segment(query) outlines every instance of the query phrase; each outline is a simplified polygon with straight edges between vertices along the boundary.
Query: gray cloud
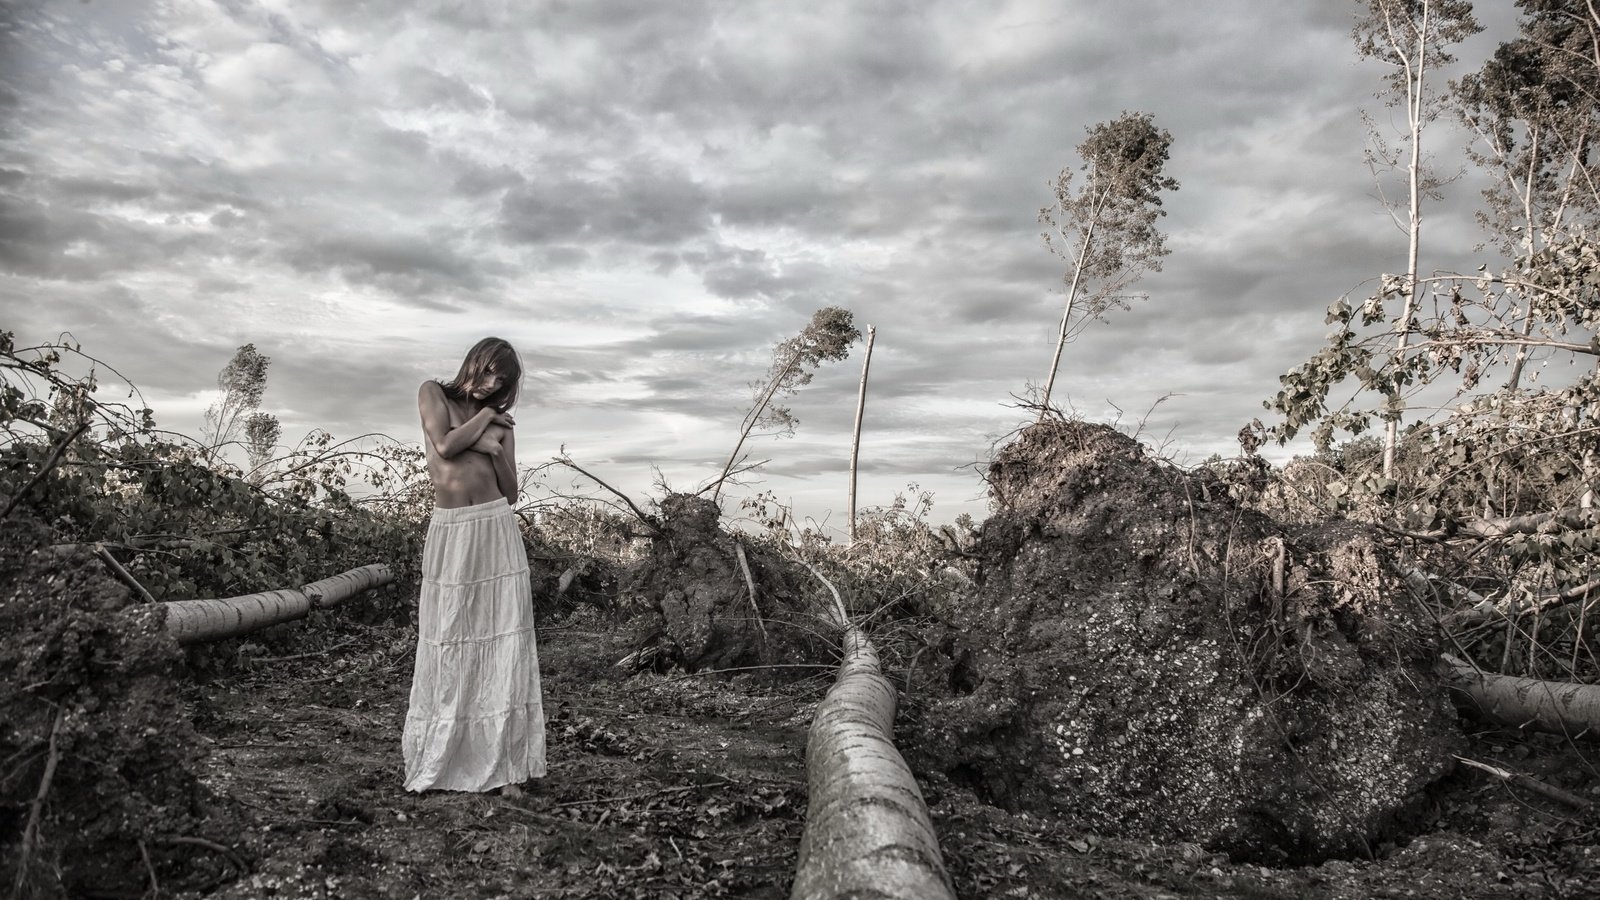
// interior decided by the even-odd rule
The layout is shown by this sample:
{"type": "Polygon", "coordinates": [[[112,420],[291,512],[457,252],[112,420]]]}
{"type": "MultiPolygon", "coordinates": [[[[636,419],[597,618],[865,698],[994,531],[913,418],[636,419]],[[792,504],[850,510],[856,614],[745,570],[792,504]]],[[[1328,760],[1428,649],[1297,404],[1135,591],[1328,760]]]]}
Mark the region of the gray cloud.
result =
{"type": "MultiPolygon", "coordinates": [[[[969,0],[793,5],[615,1],[555,4],[401,3],[376,15],[358,5],[308,0],[288,6],[0,3],[0,319],[37,337],[69,329],[89,348],[124,353],[129,375],[172,402],[179,427],[236,344],[251,340],[275,359],[269,401],[300,425],[412,435],[416,382],[452,371],[459,353],[484,332],[511,336],[527,359],[525,463],[564,443],[618,469],[608,474],[643,495],[654,467],[677,483],[696,483],[726,450],[773,347],[823,305],[842,304],[879,330],[870,385],[864,482],[882,501],[912,479],[949,493],[948,515],[980,505],[981,484],[967,467],[1029,416],[1011,399],[1043,381],[1061,311],[1064,262],[1043,249],[1035,216],[1089,126],[1128,109],[1149,110],[1175,136],[1170,171],[1183,185],[1166,203],[1170,257],[1137,287],[1150,299],[1086,329],[1065,353],[1057,394],[1087,416],[1135,422],[1162,395],[1146,426],[1198,454],[1227,449],[1284,371],[1320,346],[1324,305],[1397,264],[1403,244],[1386,219],[1362,160],[1361,108],[1374,109],[1380,70],[1357,61],[1348,36],[1353,10],[1233,1],[1192,10],[1153,0],[1039,15],[969,0]]],[[[794,440],[759,440],[752,453],[774,460],[766,478],[820,511],[842,507],[841,473],[862,355],[859,347],[792,399],[801,426],[794,440]]],[[[1429,267],[1470,268],[1477,187],[1470,174],[1432,210],[1429,267]]],[[[1462,136],[1440,124],[1438,161],[1450,168],[1462,136]]],[[[1464,62],[1493,49],[1488,36],[1462,51],[1464,62]]],[[[1485,10],[1502,35],[1515,10],[1485,10]]]]}

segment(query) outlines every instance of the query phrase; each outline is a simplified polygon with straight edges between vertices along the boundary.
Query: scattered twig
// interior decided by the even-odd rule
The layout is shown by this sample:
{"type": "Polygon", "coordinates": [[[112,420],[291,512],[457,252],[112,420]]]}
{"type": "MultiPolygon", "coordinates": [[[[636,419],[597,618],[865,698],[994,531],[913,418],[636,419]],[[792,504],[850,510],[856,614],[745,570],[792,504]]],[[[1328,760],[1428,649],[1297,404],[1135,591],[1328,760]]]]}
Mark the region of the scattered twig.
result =
{"type": "Polygon", "coordinates": [[[41,480],[52,470],[67,447],[89,428],[90,422],[84,421],[74,431],[52,449],[40,468],[20,490],[10,498],[3,511],[0,511],[0,519],[7,517],[17,505],[31,490],[41,480]]]}
{"type": "Polygon", "coordinates": [[[831,670],[837,667],[832,665],[794,663],[790,664],[771,664],[713,669],[684,673],[657,681],[644,683],[640,687],[654,687],[674,682],[698,677],[739,672],[784,669],[826,669],[831,670]]]}
{"type": "Polygon", "coordinates": [[[248,872],[249,868],[245,861],[232,849],[222,844],[202,838],[187,836],[157,838],[157,842],[165,845],[186,846],[193,846],[212,851],[220,855],[241,874],[248,872]]]}
{"type": "Polygon", "coordinates": [[[48,759],[35,797],[32,803],[20,845],[16,879],[14,885],[13,897],[22,897],[31,854],[35,844],[42,807],[50,789],[59,759],[58,739],[66,714],[65,706],[58,708],[48,743],[48,759]]]}
{"type": "Polygon", "coordinates": [[[146,842],[140,838],[138,845],[143,862],[150,881],[150,896],[158,898],[161,896],[161,888],[149,854],[146,842]]]}
{"type": "Polygon", "coordinates": [[[1503,782],[1519,786],[1579,810],[1586,810],[1592,805],[1591,801],[1562,789],[1538,780],[1524,774],[1518,773],[1489,764],[1459,756],[1454,758],[1465,765],[1482,771],[1503,782]]]}
{"type": "Polygon", "coordinates": [[[337,644],[319,651],[314,651],[285,656],[252,658],[248,661],[252,664],[261,663],[272,663],[292,661],[326,655],[354,643],[354,638],[343,641],[337,644]]]}
{"type": "Polygon", "coordinates": [[[767,651],[767,634],[757,601],[755,585],[752,574],[742,542],[734,538],[736,556],[748,589],[748,594],[760,635],[761,639],[761,651],[764,656],[767,651]]]}
{"type": "Polygon", "coordinates": [[[590,805],[624,802],[635,800],[646,799],[659,796],[683,793],[706,787],[720,787],[732,784],[732,781],[709,782],[669,788],[638,794],[566,802],[555,804],[553,808],[571,808],[590,805]]]}
{"type": "Polygon", "coordinates": [[[117,578],[136,592],[147,603],[157,602],[152,594],[120,564],[102,543],[94,543],[93,551],[106,565],[117,578]]]}

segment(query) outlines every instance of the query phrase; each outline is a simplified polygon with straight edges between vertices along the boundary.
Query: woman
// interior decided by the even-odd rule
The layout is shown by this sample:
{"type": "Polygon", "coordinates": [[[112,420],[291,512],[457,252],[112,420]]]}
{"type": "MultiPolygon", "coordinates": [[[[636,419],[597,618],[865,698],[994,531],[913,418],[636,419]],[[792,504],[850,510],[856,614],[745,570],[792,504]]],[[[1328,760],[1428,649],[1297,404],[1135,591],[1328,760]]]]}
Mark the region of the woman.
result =
{"type": "Polygon", "coordinates": [[[528,564],[512,506],[518,498],[513,421],[508,411],[518,398],[521,364],[509,342],[491,337],[478,342],[467,354],[452,382],[425,381],[418,399],[435,502],[423,552],[417,659],[403,738],[407,791],[438,789],[481,792],[546,774],[544,726],[528,564]]]}

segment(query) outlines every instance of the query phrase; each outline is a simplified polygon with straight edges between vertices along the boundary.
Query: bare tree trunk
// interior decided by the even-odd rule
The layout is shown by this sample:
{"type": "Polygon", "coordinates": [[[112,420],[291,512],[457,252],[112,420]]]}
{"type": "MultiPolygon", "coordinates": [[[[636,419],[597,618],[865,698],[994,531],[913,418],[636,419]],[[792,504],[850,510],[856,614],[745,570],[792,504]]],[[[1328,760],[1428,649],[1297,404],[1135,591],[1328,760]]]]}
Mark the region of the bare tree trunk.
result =
{"type": "MultiPolygon", "coordinates": [[[[1409,214],[1407,224],[1408,241],[1406,297],[1402,314],[1396,326],[1398,334],[1395,352],[1396,363],[1402,362],[1408,344],[1412,318],[1417,310],[1420,298],[1419,263],[1421,220],[1421,141],[1424,123],[1425,83],[1428,46],[1428,24],[1431,8],[1425,1],[1422,11],[1422,25],[1418,28],[1414,70],[1408,65],[1406,92],[1410,152],[1407,169],[1409,214]]],[[[1400,421],[1398,416],[1386,423],[1382,468],[1383,477],[1393,478],[1400,421]]]]}
{"type": "Polygon", "coordinates": [[[1083,273],[1083,268],[1093,237],[1096,222],[1092,219],[1086,229],[1074,269],[1073,278],[1069,286],[1066,306],[1064,311],[1057,343],[1055,347],[1047,379],[1040,400],[1040,414],[1042,419],[1048,409],[1053,387],[1064,346],[1069,336],[1070,318],[1075,305],[1083,273]]]}
{"type": "Polygon", "coordinates": [[[850,460],[848,502],[849,540],[853,543],[857,535],[856,517],[857,507],[857,479],[859,450],[871,356],[875,334],[875,327],[868,324],[865,351],[859,389],[850,460]]]}
{"type": "Polygon", "coordinates": [[[739,437],[729,457],[715,482],[711,497],[713,501],[718,499],[723,485],[734,469],[741,449],[785,377],[799,361],[799,353],[795,350],[780,371],[774,376],[742,423],[739,437]]]}
{"type": "Polygon", "coordinates": [[[1458,707],[1464,711],[1501,725],[1567,735],[1600,738],[1600,685],[1545,681],[1532,678],[1485,673],[1476,670],[1470,663],[1447,654],[1443,658],[1450,667],[1450,686],[1458,707]]]}
{"type": "Polygon", "coordinates": [[[159,605],[165,611],[167,631],[181,644],[198,643],[242,635],[273,625],[304,618],[314,608],[329,608],[365,590],[394,582],[393,576],[386,565],[366,566],[306,585],[302,588],[271,591],[230,598],[177,601],[159,605]]]}

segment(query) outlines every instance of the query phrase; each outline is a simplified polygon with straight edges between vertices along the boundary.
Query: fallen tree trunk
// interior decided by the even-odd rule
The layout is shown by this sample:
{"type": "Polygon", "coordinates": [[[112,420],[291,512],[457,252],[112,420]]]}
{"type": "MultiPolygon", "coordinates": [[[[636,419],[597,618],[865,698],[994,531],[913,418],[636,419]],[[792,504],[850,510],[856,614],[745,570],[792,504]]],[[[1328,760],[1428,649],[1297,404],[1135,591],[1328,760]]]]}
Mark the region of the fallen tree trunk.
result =
{"type": "Polygon", "coordinates": [[[230,598],[177,601],[163,604],[167,631],[182,645],[217,640],[246,634],[272,625],[304,618],[314,608],[329,608],[365,590],[391,583],[395,579],[387,566],[379,564],[362,567],[294,589],[276,590],[230,598]]]}
{"type": "Polygon", "coordinates": [[[1581,736],[1600,737],[1600,685],[1545,681],[1532,678],[1480,672],[1464,660],[1446,654],[1442,657],[1450,667],[1450,689],[1457,706],[1462,711],[1501,725],[1566,735],[1575,738],[1581,736]]]}
{"type": "Polygon", "coordinates": [[[834,594],[836,623],[844,629],[844,655],[836,682],[818,707],[807,740],[808,807],[791,900],[858,897],[955,900],[928,811],[912,773],[893,743],[892,731],[896,705],[896,689],[882,673],[876,651],[860,629],[849,623],[836,589],[812,569],[834,594]]]}
{"type": "Polygon", "coordinates": [[[374,564],[361,567],[305,585],[301,590],[316,608],[323,609],[335,606],[350,598],[373,588],[393,583],[394,577],[386,565],[374,564]]]}

